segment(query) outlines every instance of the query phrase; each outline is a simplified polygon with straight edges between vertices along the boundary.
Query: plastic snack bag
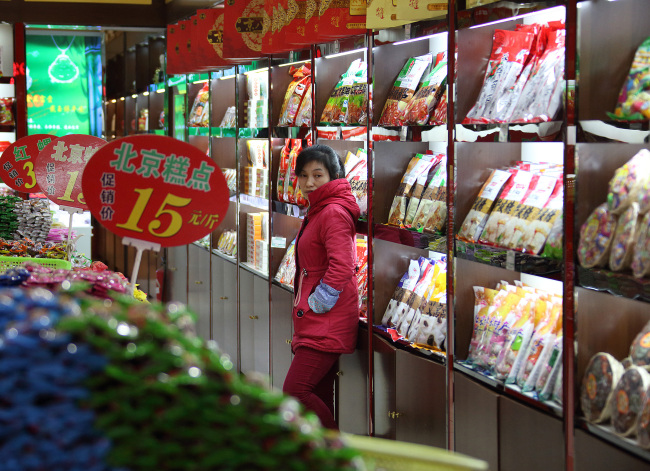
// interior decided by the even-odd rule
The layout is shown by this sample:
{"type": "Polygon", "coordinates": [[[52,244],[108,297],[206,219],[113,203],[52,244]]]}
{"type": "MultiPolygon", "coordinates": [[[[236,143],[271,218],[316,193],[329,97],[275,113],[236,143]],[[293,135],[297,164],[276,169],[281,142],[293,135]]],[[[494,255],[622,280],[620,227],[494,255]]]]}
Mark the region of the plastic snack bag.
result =
{"type": "Polygon", "coordinates": [[[420,87],[408,104],[406,108],[401,114],[399,122],[406,125],[426,125],[430,116],[443,93],[445,80],[447,73],[447,67],[446,52],[443,57],[425,77],[420,87]]]}
{"type": "Polygon", "coordinates": [[[355,198],[360,209],[360,217],[366,217],[367,213],[367,191],[368,179],[367,158],[367,154],[365,150],[360,148],[357,152],[359,160],[346,176],[346,178],[350,183],[353,195],[355,198]]]}
{"type": "Polygon", "coordinates": [[[481,189],[470,211],[467,215],[458,233],[458,237],[463,240],[473,242],[477,240],[482,232],[487,221],[494,202],[500,193],[503,186],[512,177],[512,172],[501,170],[494,170],[484,184],[481,189]]]}
{"type": "Polygon", "coordinates": [[[614,271],[619,271],[627,269],[631,264],[632,258],[634,251],[634,243],[636,239],[636,233],[639,221],[639,205],[635,202],[630,205],[621,215],[618,219],[617,226],[613,237],[609,260],[610,269],[614,271]]]}
{"type": "Polygon", "coordinates": [[[393,86],[389,93],[378,124],[381,126],[396,126],[400,125],[400,119],[407,107],[413,96],[421,78],[425,71],[430,65],[433,59],[432,54],[427,54],[417,57],[409,58],[401,70],[395,81],[393,86]]]}
{"type": "Polygon", "coordinates": [[[463,121],[464,124],[479,124],[491,121],[493,105],[499,97],[515,83],[522,70],[529,53],[535,35],[527,32],[500,30],[494,31],[492,50],[487,66],[483,84],[476,102],[463,121]]]}
{"type": "Polygon", "coordinates": [[[412,227],[421,199],[422,199],[427,186],[427,182],[430,182],[430,176],[435,175],[435,171],[437,170],[439,164],[444,156],[444,154],[437,154],[434,158],[429,171],[421,173],[417,178],[409,200],[404,221],[404,226],[408,228],[412,227]]]}
{"type": "Polygon", "coordinates": [[[514,290],[506,289],[499,292],[491,305],[488,314],[489,319],[477,349],[474,363],[485,368],[490,369],[495,363],[490,364],[490,346],[494,336],[498,336],[503,329],[509,314],[522,299],[514,290]]]}
{"type": "Polygon", "coordinates": [[[268,140],[256,139],[250,139],[246,141],[248,153],[248,162],[249,166],[257,168],[267,168],[269,160],[269,144],[268,140]]]}
{"type": "Polygon", "coordinates": [[[641,196],[641,192],[643,188],[650,179],[650,151],[646,149],[642,149],[636,154],[625,164],[616,170],[609,184],[607,199],[608,204],[611,211],[616,214],[620,214],[626,207],[641,196]]]}
{"type": "Polygon", "coordinates": [[[434,155],[429,155],[418,154],[411,159],[399,186],[390,209],[388,220],[388,224],[398,226],[403,224],[407,211],[407,206],[411,192],[418,178],[422,174],[427,175],[429,170],[433,165],[434,155]]]}
{"type": "Polygon", "coordinates": [[[229,106],[226,111],[219,126],[219,127],[223,128],[235,127],[236,116],[235,107],[233,106],[229,106]]]}
{"type": "MultiPolygon", "coordinates": [[[[523,233],[517,245],[528,253],[539,254],[547,240],[556,221],[560,220],[563,213],[563,182],[561,178],[557,180],[554,190],[544,208],[537,214],[536,219],[532,221],[524,227],[523,233]]],[[[560,244],[562,234],[560,225],[560,244]]]]}
{"type": "Polygon", "coordinates": [[[630,359],[633,365],[645,367],[650,366],[650,322],[648,322],[634,339],[630,349],[630,359]]]}
{"type": "Polygon", "coordinates": [[[365,63],[359,58],[352,62],[347,71],[343,74],[335,87],[326,104],[320,119],[320,124],[344,124],[347,122],[349,97],[353,86],[355,82],[355,75],[359,71],[365,68],[365,63]]]}
{"type": "Polygon", "coordinates": [[[304,123],[297,123],[297,118],[303,103],[311,93],[311,69],[308,63],[299,68],[291,67],[289,71],[293,78],[287,89],[281,110],[278,126],[300,126],[304,123]]]}
{"type": "Polygon", "coordinates": [[[408,331],[417,313],[420,312],[421,316],[420,306],[425,300],[424,294],[431,284],[435,270],[435,264],[431,263],[428,259],[424,266],[421,266],[422,271],[419,279],[408,302],[408,310],[397,323],[396,328],[399,334],[404,337],[407,337],[408,331]]]}
{"type": "Polygon", "coordinates": [[[484,229],[479,239],[481,243],[496,245],[500,245],[505,234],[505,229],[519,203],[524,200],[530,189],[534,176],[531,172],[518,169],[513,171],[513,175],[512,179],[508,181],[496,202],[494,208],[489,216],[484,229]]]}
{"type": "Polygon", "coordinates": [[[650,397],[646,396],[646,398],[642,406],[641,411],[639,415],[639,420],[637,424],[636,432],[637,436],[637,442],[639,446],[645,449],[650,449],[650,397]]]}
{"type": "Polygon", "coordinates": [[[353,78],[353,84],[350,90],[348,105],[348,114],[344,124],[353,125],[367,125],[368,121],[367,109],[368,101],[368,93],[369,89],[367,77],[367,69],[364,62],[364,67],[360,67],[355,74],[353,78]]]}
{"type": "Polygon", "coordinates": [[[429,184],[423,194],[415,214],[413,218],[412,227],[421,233],[426,230],[433,232],[437,227],[440,231],[446,220],[446,196],[447,164],[446,156],[443,155],[439,163],[429,184]]]}
{"type": "Polygon", "coordinates": [[[277,199],[281,202],[285,202],[284,198],[286,177],[290,164],[290,159],[291,139],[285,139],[285,144],[282,149],[280,155],[280,159],[278,171],[277,186],[277,199]]]}
{"type": "Polygon", "coordinates": [[[590,360],[585,372],[582,382],[580,394],[580,402],[583,413],[587,421],[594,423],[604,422],[610,418],[615,400],[613,393],[614,390],[624,372],[623,366],[614,357],[607,353],[597,353],[590,360]]]}
{"type": "Polygon", "coordinates": [[[400,317],[400,313],[398,307],[405,304],[412,294],[420,275],[420,265],[418,260],[411,260],[407,271],[402,277],[391,299],[388,304],[381,323],[382,325],[390,327],[395,327],[400,317]]]}
{"type": "Polygon", "coordinates": [[[643,403],[647,397],[647,392],[650,385],[650,373],[643,368],[636,366],[632,366],[625,371],[618,382],[613,392],[612,425],[616,433],[623,436],[631,435],[635,431],[643,403]]]}
{"type": "Polygon", "coordinates": [[[195,98],[189,117],[188,126],[201,127],[207,127],[209,118],[209,84],[205,83],[195,98]]]}
{"type": "Polygon", "coordinates": [[[645,276],[650,273],[650,211],[643,218],[637,231],[637,236],[635,241],[633,258],[632,261],[632,269],[634,276],[640,278],[645,276]]]}
{"type": "Polygon", "coordinates": [[[603,266],[608,262],[611,244],[617,223],[616,217],[608,210],[608,205],[604,202],[594,210],[582,226],[580,232],[580,239],[578,247],[578,258],[581,265],[586,268],[590,268],[599,266],[603,266]]]}
{"type": "Polygon", "coordinates": [[[614,114],[608,113],[611,118],[623,120],[646,120],[650,119],[650,36],[638,47],[635,55],[627,78],[622,87],[614,114]]]}
{"type": "Polygon", "coordinates": [[[0,125],[15,125],[15,122],[12,109],[13,109],[14,98],[0,98],[0,125]]]}
{"type": "Polygon", "coordinates": [[[533,307],[537,301],[535,300],[527,300],[520,318],[515,322],[507,333],[503,347],[497,357],[493,371],[497,379],[505,380],[511,372],[519,354],[525,351],[535,327],[535,320],[532,311],[533,307]]]}
{"type": "Polygon", "coordinates": [[[498,291],[483,287],[473,286],[475,299],[474,310],[474,318],[473,329],[468,354],[468,361],[473,362],[482,336],[488,321],[488,315],[489,309],[498,291]]]}
{"type": "Polygon", "coordinates": [[[428,123],[430,125],[443,125],[447,123],[447,93],[446,80],[440,85],[443,90],[442,94],[436,105],[428,123]]]}

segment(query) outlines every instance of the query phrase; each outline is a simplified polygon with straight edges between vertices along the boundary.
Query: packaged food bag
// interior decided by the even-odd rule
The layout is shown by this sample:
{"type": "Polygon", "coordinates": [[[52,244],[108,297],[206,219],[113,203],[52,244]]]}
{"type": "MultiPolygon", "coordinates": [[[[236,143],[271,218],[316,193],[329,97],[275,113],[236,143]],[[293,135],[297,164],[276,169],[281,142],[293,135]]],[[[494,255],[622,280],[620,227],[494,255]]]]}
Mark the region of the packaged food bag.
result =
{"type": "Polygon", "coordinates": [[[281,284],[292,286],[293,284],[295,273],[295,239],[292,240],[281,261],[274,279],[281,284]]]}
{"type": "Polygon", "coordinates": [[[289,71],[293,78],[287,89],[281,110],[278,126],[309,126],[309,122],[306,123],[302,121],[305,117],[304,112],[299,121],[299,115],[302,108],[308,105],[311,110],[311,98],[307,98],[311,95],[312,83],[310,64],[306,64],[299,68],[291,67],[289,71]]]}
{"type": "Polygon", "coordinates": [[[277,200],[281,202],[289,202],[285,200],[285,186],[287,175],[291,161],[290,155],[291,147],[291,139],[285,139],[285,143],[281,151],[280,155],[280,159],[278,171],[277,184],[276,186],[277,190],[277,200]]]}
{"type": "Polygon", "coordinates": [[[634,250],[634,244],[636,240],[636,235],[637,227],[640,226],[639,215],[639,206],[636,202],[628,206],[618,219],[617,226],[613,237],[609,260],[610,269],[614,271],[621,271],[630,267],[634,250]]]}
{"type": "Polygon", "coordinates": [[[545,206],[540,210],[535,219],[526,225],[517,246],[527,253],[539,254],[547,240],[556,221],[560,221],[563,213],[563,182],[560,177],[556,183],[554,190],[545,206]]]}
{"type": "Polygon", "coordinates": [[[650,449],[650,396],[646,393],[646,397],[642,405],[641,411],[639,415],[639,419],[636,428],[637,442],[639,446],[645,449],[650,449]]]}
{"type": "Polygon", "coordinates": [[[411,260],[407,271],[402,277],[391,299],[388,304],[382,320],[381,324],[388,327],[395,327],[401,316],[400,306],[404,307],[412,294],[415,287],[420,276],[420,264],[418,260],[411,260]]]}
{"type": "Polygon", "coordinates": [[[544,401],[548,401],[552,400],[553,391],[559,384],[559,388],[563,387],[562,386],[562,378],[561,374],[562,366],[562,353],[560,350],[559,356],[556,360],[549,374],[545,384],[541,389],[538,389],[538,395],[540,400],[544,401]]]}
{"type": "Polygon", "coordinates": [[[348,69],[341,77],[337,83],[326,104],[320,119],[320,124],[345,124],[347,121],[349,97],[353,86],[355,82],[355,74],[365,69],[365,63],[360,59],[356,59],[351,64],[348,69]]]}
{"type": "Polygon", "coordinates": [[[363,67],[359,67],[353,78],[353,83],[350,91],[348,103],[348,111],[345,124],[352,125],[368,125],[368,101],[371,94],[371,88],[368,83],[366,63],[362,62],[363,67]]]}
{"type": "Polygon", "coordinates": [[[236,117],[235,106],[229,106],[226,111],[219,125],[222,128],[226,128],[235,127],[236,117]]]}
{"type": "Polygon", "coordinates": [[[15,125],[15,121],[13,111],[14,98],[0,98],[0,125],[8,125],[12,126],[15,125]]]}
{"type": "Polygon", "coordinates": [[[409,162],[406,172],[403,176],[390,209],[388,220],[388,224],[397,226],[401,226],[404,222],[407,211],[407,207],[412,190],[419,176],[422,174],[426,175],[433,164],[434,156],[430,155],[416,154],[409,162]]]}
{"type": "Polygon", "coordinates": [[[447,193],[447,157],[443,155],[427,188],[423,194],[413,219],[411,227],[420,232],[440,232],[443,228],[446,221],[447,213],[446,199],[447,193]]]}
{"type": "Polygon", "coordinates": [[[603,203],[594,210],[581,227],[578,249],[578,258],[581,265],[586,268],[590,268],[607,265],[611,244],[617,223],[616,217],[610,212],[606,203],[603,203]]]}
{"type": "Polygon", "coordinates": [[[582,382],[580,393],[580,402],[583,413],[587,421],[594,423],[604,422],[610,418],[615,400],[613,393],[615,388],[624,372],[623,366],[611,355],[607,353],[597,353],[590,360],[585,372],[582,382]]]}
{"type": "Polygon", "coordinates": [[[474,318],[472,335],[468,352],[468,361],[474,362],[477,350],[484,331],[486,327],[488,319],[487,315],[496,295],[498,294],[498,291],[483,287],[477,286],[473,287],[475,297],[474,312],[474,318]]]}
{"type": "Polygon", "coordinates": [[[539,365],[541,369],[534,386],[534,390],[536,390],[540,396],[551,376],[552,371],[556,366],[558,361],[561,362],[563,347],[563,336],[560,332],[555,339],[550,354],[544,363],[539,365]]]}
{"type": "Polygon", "coordinates": [[[650,36],[642,42],[636,52],[628,76],[624,83],[620,92],[614,114],[608,113],[611,118],[622,120],[646,120],[650,119],[650,36]]]}
{"type": "Polygon", "coordinates": [[[494,31],[492,50],[487,66],[483,84],[476,102],[463,121],[464,124],[477,124],[489,122],[492,118],[494,104],[498,98],[515,83],[522,70],[529,53],[534,38],[534,34],[522,31],[498,30],[494,31]]]}
{"type": "Polygon", "coordinates": [[[267,168],[269,160],[269,142],[265,139],[250,139],[246,141],[248,153],[248,162],[249,166],[257,168],[267,168]]]}
{"type": "Polygon", "coordinates": [[[650,179],[650,151],[646,149],[642,149],[636,154],[625,164],[616,170],[609,184],[607,199],[608,204],[611,211],[616,214],[620,214],[627,206],[640,197],[642,189],[650,179]]]}
{"type": "Polygon", "coordinates": [[[631,345],[630,352],[630,359],[632,364],[643,367],[650,366],[650,323],[649,321],[637,335],[631,345]]]}
{"type": "Polygon", "coordinates": [[[404,221],[404,226],[408,228],[412,227],[420,202],[427,187],[427,183],[429,183],[445,154],[438,154],[434,156],[430,169],[426,172],[422,172],[417,178],[409,200],[404,221]]]}
{"type": "Polygon", "coordinates": [[[488,218],[494,203],[500,193],[502,188],[512,175],[512,172],[501,170],[493,170],[490,176],[483,185],[477,197],[465,219],[458,233],[458,238],[471,242],[478,240],[488,218]]]}
{"type": "MultiPolygon", "coordinates": [[[[516,290],[510,290],[506,289],[499,292],[490,307],[490,311],[488,314],[489,319],[478,346],[474,363],[489,370],[495,363],[491,362],[490,347],[495,336],[499,337],[503,330],[508,319],[510,314],[520,302],[522,298],[517,294],[516,290]]],[[[496,355],[493,359],[496,360],[496,355]]]]}
{"type": "Polygon", "coordinates": [[[493,368],[493,372],[496,378],[504,381],[510,373],[520,352],[524,352],[535,328],[535,319],[532,310],[537,300],[526,299],[522,314],[507,332],[503,347],[499,353],[493,368]]]}
{"type": "Polygon", "coordinates": [[[447,96],[446,77],[444,81],[441,85],[441,87],[443,90],[442,94],[436,105],[428,123],[430,125],[443,125],[447,123],[447,96]]]}
{"type": "Polygon", "coordinates": [[[615,432],[620,435],[625,436],[631,435],[636,429],[642,406],[647,397],[648,388],[650,387],[650,373],[642,367],[636,366],[631,366],[622,375],[613,392],[612,425],[615,432]]]}
{"type": "Polygon", "coordinates": [[[634,276],[640,278],[645,276],[650,273],[650,212],[643,217],[637,230],[637,234],[634,246],[634,252],[631,266],[634,276]]]}
{"type": "Polygon", "coordinates": [[[481,243],[496,245],[500,245],[505,233],[506,224],[511,220],[516,209],[529,192],[531,184],[535,176],[533,173],[518,169],[514,169],[512,177],[505,186],[497,200],[493,210],[488,218],[484,229],[479,239],[481,243]]]}
{"type": "Polygon", "coordinates": [[[428,258],[424,266],[421,266],[422,272],[410,298],[407,303],[408,304],[408,308],[406,312],[401,318],[396,325],[396,329],[402,337],[407,337],[408,331],[417,313],[420,312],[420,307],[425,299],[424,295],[431,283],[435,270],[435,264],[431,263],[428,258]]]}
{"type": "Polygon", "coordinates": [[[194,127],[207,127],[209,120],[209,84],[206,82],[196,96],[191,109],[188,122],[188,125],[194,127]]]}
{"type": "Polygon", "coordinates": [[[364,236],[364,238],[357,238],[356,242],[357,254],[357,282],[359,297],[359,309],[360,317],[367,318],[367,297],[368,275],[368,243],[364,236]]]}
{"type": "Polygon", "coordinates": [[[447,61],[445,52],[442,58],[424,78],[419,88],[404,110],[400,115],[399,122],[404,125],[426,125],[444,90],[444,85],[447,74],[447,61]]]}
{"type": "Polygon", "coordinates": [[[368,179],[367,158],[367,154],[365,150],[360,148],[357,152],[359,160],[346,176],[346,178],[350,183],[353,195],[360,209],[360,217],[367,217],[367,195],[368,179]]]}
{"type": "Polygon", "coordinates": [[[421,56],[409,58],[401,70],[395,81],[393,86],[389,93],[378,124],[381,126],[396,126],[400,125],[400,119],[412,98],[423,74],[431,64],[433,58],[431,53],[421,56]]]}

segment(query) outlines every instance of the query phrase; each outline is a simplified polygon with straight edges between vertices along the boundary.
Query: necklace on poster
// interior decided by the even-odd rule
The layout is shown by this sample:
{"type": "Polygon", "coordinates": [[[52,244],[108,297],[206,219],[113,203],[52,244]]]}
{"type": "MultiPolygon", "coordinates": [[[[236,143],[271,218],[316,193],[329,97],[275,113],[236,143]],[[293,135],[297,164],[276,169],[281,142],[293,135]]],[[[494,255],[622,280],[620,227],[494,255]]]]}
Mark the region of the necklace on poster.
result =
{"type": "Polygon", "coordinates": [[[53,42],[55,46],[60,52],[48,68],[48,74],[52,83],[71,83],[79,77],[79,69],[73,61],[68,57],[67,52],[73,44],[75,37],[72,37],[69,44],[63,50],[57,43],[54,36],[51,36],[53,42]]]}

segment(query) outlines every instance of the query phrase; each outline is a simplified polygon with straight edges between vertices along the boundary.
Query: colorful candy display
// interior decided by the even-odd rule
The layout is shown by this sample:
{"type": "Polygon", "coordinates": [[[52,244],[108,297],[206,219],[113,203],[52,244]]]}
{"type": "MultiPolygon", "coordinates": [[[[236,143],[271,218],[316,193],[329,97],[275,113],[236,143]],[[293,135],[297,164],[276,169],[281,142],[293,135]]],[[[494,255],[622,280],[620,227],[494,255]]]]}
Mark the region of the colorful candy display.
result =
{"type": "Polygon", "coordinates": [[[650,374],[645,369],[636,366],[632,366],[625,371],[618,382],[613,392],[612,423],[615,432],[626,437],[635,431],[641,409],[647,396],[646,392],[650,386],[650,374]]]}
{"type": "Polygon", "coordinates": [[[602,422],[610,418],[612,411],[612,405],[613,391],[624,371],[623,365],[612,356],[606,353],[599,353],[592,357],[586,370],[582,383],[580,395],[580,401],[583,413],[588,421],[597,423],[602,422]]]}
{"type": "Polygon", "coordinates": [[[63,470],[182,470],[205,469],[238,470],[262,469],[329,470],[355,470],[351,460],[358,454],[337,439],[326,436],[314,414],[303,415],[298,402],[258,382],[243,379],[233,372],[229,358],[218,351],[214,343],[203,344],[194,334],[194,316],[179,304],[149,306],[125,297],[106,300],[39,289],[28,290],[12,288],[0,292],[3,315],[0,319],[3,341],[0,347],[0,453],[7,458],[2,467],[10,471],[63,470]]]}
{"type": "Polygon", "coordinates": [[[614,114],[610,114],[610,117],[621,120],[646,120],[650,119],[650,74],[650,37],[643,41],[637,50],[627,78],[622,87],[614,114]]]}
{"type": "Polygon", "coordinates": [[[580,232],[580,239],[578,249],[578,257],[581,265],[586,268],[602,266],[608,262],[611,245],[617,222],[616,218],[610,211],[607,204],[603,203],[594,210],[582,226],[580,232]]]}

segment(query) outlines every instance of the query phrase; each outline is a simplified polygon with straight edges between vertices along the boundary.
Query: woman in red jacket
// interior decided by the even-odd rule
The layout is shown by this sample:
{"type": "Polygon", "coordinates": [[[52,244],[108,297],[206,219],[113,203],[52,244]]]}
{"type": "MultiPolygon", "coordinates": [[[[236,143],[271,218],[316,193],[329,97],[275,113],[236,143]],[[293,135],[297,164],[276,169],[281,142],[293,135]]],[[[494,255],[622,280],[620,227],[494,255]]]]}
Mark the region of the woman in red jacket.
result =
{"type": "Polygon", "coordinates": [[[356,344],[359,314],[358,291],[356,277],[356,254],[355,225],[360,213],[349,183],[345,178],[344,166],[337,154],[329,146],[317,145],[303,150],[297,157],[296,168],[300,190],[308,198],[310,205],[299,232],[296,243],[296,275],[294,281],[293,334],[292,347],[294,357],[283,386],[283,391],[297,398],[308,409],[315,412],[325,427],[337,429],[333,415],[334,399],[334,384],[337,368],[337,360],[342,353],[353,353],[356,344]]]}

